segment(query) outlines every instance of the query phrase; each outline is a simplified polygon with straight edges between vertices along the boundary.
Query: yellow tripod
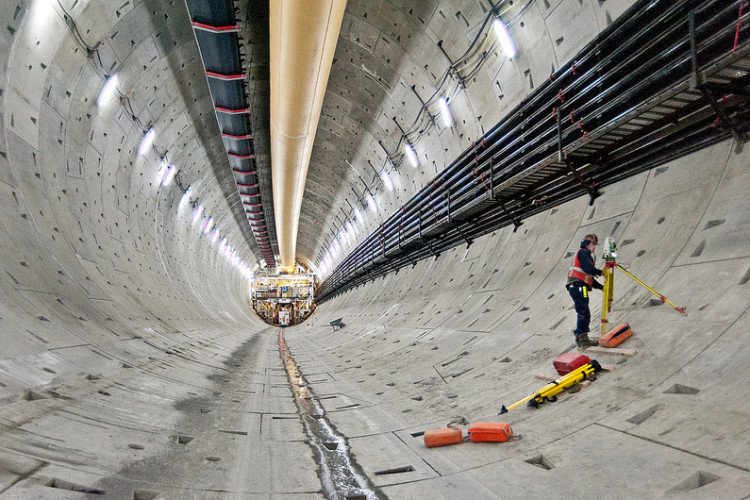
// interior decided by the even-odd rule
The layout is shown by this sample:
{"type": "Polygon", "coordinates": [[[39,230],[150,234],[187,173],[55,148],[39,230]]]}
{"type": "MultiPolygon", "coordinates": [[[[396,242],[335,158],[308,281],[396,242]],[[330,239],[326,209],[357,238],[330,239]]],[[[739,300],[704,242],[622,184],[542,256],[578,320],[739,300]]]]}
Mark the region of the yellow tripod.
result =
{"type": "Polygon", "coordinates": [[[601,335],[605,335],[607,324],[607,313],[611,311],[613,297],[614,275],[614,269],[618,268],[637,283],[658,297],[663,302],[667,303],[683,315],[687,315],[684,307],[678,307],[664,296],[650,287],[622,266],[616,263],[617,252],[614,240],[608,237],[605,241],[604,257],[606,261],[605,268],[601,271],[604,278],[603,291],[603,301],[601,325],[601,335]]]}
{"type": "Polygon", "coordinates": [[[546,401],[553,402],[557,400],[556,395],[586,379],[595,380],[595,373],[601,370],[601,366],[595,359],[590,362],[578,368],[550,383],[538,391],[530,395],[507,407],[503,405],[499,414],[503,414],[516,407],[524,403],[532,407],[538,407],[538,405],[546,401]]]}

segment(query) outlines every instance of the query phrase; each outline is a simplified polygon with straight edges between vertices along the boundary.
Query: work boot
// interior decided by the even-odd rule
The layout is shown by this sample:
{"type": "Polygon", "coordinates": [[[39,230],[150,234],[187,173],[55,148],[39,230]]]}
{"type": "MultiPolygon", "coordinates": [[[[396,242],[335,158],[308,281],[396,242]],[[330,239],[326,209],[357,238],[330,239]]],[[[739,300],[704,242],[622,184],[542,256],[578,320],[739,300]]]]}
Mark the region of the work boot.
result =
{"type": "Polygon", "coordinates": [[[585,348],[594,346],[598,345],[598,341],[590,340],[587,333],[583,333],[581,334],[575,335],[575,342],[578,348],[585,348]]]}

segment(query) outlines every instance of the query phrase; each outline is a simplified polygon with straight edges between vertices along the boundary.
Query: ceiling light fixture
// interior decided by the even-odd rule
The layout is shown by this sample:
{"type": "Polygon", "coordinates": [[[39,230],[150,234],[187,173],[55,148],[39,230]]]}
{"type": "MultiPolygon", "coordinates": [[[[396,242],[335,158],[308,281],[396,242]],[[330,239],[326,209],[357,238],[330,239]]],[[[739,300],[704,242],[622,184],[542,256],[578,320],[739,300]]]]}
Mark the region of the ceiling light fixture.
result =
{"type": "Polygon", "coordinates": [[[448,105],[447,101],[445,97],[440,97],[439,102],[440,112],[444,126],[447,128],[451,127],[452,123],[452,117],[448,105]]]}
{"type": "Polygon", "coordinates": [[[404,147],[404,152],[412,166],[412,167],[416,168],[418,165],[418,159],[410,143],[407,142],[404,147]]]}
{"type": "Polygon", "coordinates": [[[192,189],[190,186],[184,193],[179,203],[178,208],[178,213],[182,211],[184,207],[188,202],[192,193],[192,189]]]}
{"type": "Polygon", "coordinates": [[[199,205],[196,209],[193,216],[192,222],[195,223],[200,217],[203,211],[203,209],[202,205],[199,205]]]}
{"type": "Polygon", "coordinates": [[[384,168],[381,172],[381,177],[386,188],[389,192],[393,191],[394,187],[394,186],[388,173],[384,168]]]}
{"type": "Polygon", "coordinates": [[[370,208],[373,213],[377,213],[378,210],[377,205],[374,198],[371,193],[368,193],[367,198],[367,202],[370,208]]]}
{"type": "Polygon", "coordinates": [[[144,136],[139,146],[138,153],[140,155],[144,155],[151,146],[155,137],[155,132],[153,128],[148,130],[148,131],[144,136]]]}
{"type": "Polygon", "coordinates": [[[97,105],[101,106],[111,98],[115,95],[116,89],[118,82],[117,74],[112,74],[106,81],[98,97],[97,101],[97,105]]]}
{"type": "Polygon", "coordinates": [[[498,17],[493,22],[494,31],[499,40],[501,46],[504,53],[509,59],[514,57],[516,54],[516,49],[514,44],[508,32],[506,27],[498,17]]]}
{"type": "Polygon", "coordinates": [[[177,172],[177,167],[174,165],[170,165],[164,178],[162,185],[166,187],[166,186],[170,185],[175,176],[177,172]]]}

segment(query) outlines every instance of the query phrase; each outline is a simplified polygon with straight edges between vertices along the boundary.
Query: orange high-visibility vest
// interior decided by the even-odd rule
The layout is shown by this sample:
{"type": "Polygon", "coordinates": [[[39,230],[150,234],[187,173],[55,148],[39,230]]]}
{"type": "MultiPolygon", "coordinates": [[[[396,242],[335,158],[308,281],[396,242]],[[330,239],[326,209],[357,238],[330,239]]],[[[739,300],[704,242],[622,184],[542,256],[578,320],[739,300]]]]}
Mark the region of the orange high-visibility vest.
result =
{"type": "MultiPolygon", "coordinates": [[[[581,281],[590,286],[593,284],[594,278],[592,275],[586,274],[580,266],[579,255],[580,249],[575,255],[572,263],[568,273],[568,278],[576,279],[581,281]]],[[[595,261],[595,257],[592,253],[592,260],[595,261]]]]}

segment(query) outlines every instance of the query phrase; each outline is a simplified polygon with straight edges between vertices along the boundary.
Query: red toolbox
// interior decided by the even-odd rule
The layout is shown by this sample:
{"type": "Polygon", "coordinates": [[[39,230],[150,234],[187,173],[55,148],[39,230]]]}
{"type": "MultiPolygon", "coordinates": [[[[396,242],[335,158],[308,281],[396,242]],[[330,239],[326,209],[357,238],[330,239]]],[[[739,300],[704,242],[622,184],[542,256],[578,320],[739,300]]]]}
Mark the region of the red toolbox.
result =
{"type": "Polygon", "coordinates": [[[592,361],[588,356],[578,353],[568,352],[557,357],[553,362],[553,364],[559,375],[565,375],[592,361]]]}
{"type": "Polygon", "coordinates": [[[508,423],[498,423],[478,422],[471,425],[468,431],[470,441],[475,442],[506,442],[512,435],[512,431],[508,423]]]}
{"type": "Polygon", "coordinates": [[[630,327],[627,323],[624,323],[619,325],[603,336],[599,337],[599,342],[600,346],[610,348],[615,347],[628,338],[632,336],[632,331],[630,327]]]}
{"type": "Polygon", "coordinates": [[[444,429],[429,430],[424,432],[424,442],[426,447],[430,448],[460,443],[463,441],[462,428],[446,428],[444,429]]]}

